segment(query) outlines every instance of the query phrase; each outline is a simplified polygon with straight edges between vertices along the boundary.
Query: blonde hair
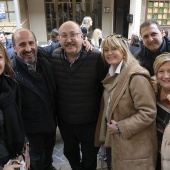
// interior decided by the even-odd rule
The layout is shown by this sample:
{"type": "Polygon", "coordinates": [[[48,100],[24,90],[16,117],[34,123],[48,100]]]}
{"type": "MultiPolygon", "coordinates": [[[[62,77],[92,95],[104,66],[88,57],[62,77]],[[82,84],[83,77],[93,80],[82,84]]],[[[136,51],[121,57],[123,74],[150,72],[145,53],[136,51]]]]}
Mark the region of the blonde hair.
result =
{"type": "Polygon", "coordinates": [[[97,29],[94,30],[92,37],[92,42],[94,45],[99,47],[99,40],[100,36],[102,33],[102,31],[101,30],[97,28],[97,29]]]}
{"type": "MultiPolygon", "coordinates": [[[[134,57],[129,50],[129,49],[128,45],[124,39],[121,35],[111,35],[107,37],[102,41],[102,47],[101,45],[103,55],[104,55],[104,49],[109,47],[113,47],[116,48],[121,51],[124,55],[124,63],[125,65],[129,65],[132,61],[136,61],[137,64],[138,62],[134,57]]],[[[105,59],[103,56],[104,59],[105,61],[105,59]]]]}
{"type": "Polygon", "coordinates": [[[91,25],[90,26],[90,21],[92,21],[92,18],[89,16],[85,16],[83,19],[81,27],[86,27],[88,31],[88,29],[89,29],[91,25]]]}
{"type": "Polygon", "coordinates": [[[158,56],[157,57],[154,62],[153,67],[155,75],[157,75],[159,68],[165,63],[170,61],[170,53],[165,52],[165,53],[162,54],[158,56]]]}

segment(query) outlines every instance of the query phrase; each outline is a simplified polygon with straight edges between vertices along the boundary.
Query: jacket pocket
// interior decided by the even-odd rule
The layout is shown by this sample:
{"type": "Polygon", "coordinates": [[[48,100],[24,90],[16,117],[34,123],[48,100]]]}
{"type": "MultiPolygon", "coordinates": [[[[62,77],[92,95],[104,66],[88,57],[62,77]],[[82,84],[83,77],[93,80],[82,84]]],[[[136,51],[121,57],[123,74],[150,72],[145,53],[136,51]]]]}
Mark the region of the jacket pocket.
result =
{"type": "Polygon", "coordinates": [[[151,152],[150,139],[146,130],[143,131],[135,135],[128,139],[124,139],[120,134],[119,138],[120,136],[120,148],[121,156],[123,160],[129,160],[144,159],[149,158],[151,156],[151,152]]]}

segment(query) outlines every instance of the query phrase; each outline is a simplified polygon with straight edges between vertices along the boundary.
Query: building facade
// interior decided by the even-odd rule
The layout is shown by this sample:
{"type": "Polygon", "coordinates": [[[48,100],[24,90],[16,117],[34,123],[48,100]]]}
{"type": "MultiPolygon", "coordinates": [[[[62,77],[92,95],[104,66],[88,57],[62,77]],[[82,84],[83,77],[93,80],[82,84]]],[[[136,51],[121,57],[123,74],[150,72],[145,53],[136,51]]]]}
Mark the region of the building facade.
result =
{"type": "Polygon", "coordinates": [[[96,28],[100,28],[103,33],[103,37],[114,33],[121,34],[128,39],[134,31],[139,33],[139,28],[141,23],[146,19],[152,18],[158,21],[162,27],[169,30],[170,24],[170,0],[0,0],[0,31],[13,32],[18,28],[28,28],[32,30],[35,34],[37,38],[38,42],[47,42],[50,36],[50,33],[53,28],[57,28],[64,22],[68,20],[73,20],[80,24],[84,16],[90,16],[93,20],[93,25],[90,31],[91,33],[96,28]]]}

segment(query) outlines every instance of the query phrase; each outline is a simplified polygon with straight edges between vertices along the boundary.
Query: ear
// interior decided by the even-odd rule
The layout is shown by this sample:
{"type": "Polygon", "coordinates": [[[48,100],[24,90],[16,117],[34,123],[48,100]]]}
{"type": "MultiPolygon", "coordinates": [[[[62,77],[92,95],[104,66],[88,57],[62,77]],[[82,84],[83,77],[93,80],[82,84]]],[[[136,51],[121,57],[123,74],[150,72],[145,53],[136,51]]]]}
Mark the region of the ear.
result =
{"type": "Polygon", "coordinates": [[[16,50],[16,46],[14,45],[13,44],[13,48],[16,53],[17,51],[16,50]]]}

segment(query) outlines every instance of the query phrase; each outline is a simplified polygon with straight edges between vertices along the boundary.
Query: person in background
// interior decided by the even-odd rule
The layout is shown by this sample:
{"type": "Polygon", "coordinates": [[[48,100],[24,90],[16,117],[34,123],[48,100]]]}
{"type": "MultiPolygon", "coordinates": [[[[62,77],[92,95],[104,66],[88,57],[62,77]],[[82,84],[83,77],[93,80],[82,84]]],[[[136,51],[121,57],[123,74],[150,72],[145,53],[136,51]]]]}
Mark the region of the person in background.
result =
{"type": "Polygon", "coordinates": [[[169,170],[170,166],[170,145],[169,147],[170,139],[170,123],[169,125],[170,119],[170,53],[163,53],[157,57],[153,65],[154,71],[156,78],[156,80],[157,86],[153,86],[158,88],[155,89],[156,93],[157,103],[157,125],[158,143],[158,153],[157,166],[157,170],[169,170]]]}
{"type": "Polygon", "coordinates": [[[133,56],[136,52],[139,52],[141,50],[139,37],[136,35],[132,35],[131,38],[129,45],[129,49],[133,56]]]}
{"type": "Polygon", "coordinates": [[[169,39],[168,32],[169,31],[165,28],[161,30],[162,36],[167,38],[168,39],[169,39]]]}
{"type": "Polygon", "coordinates": [[[12,37],[13,45],[16,54],[13,59],[13,67],[15,74],[16,79],[20,85],[21,97],[21,113],[23,121],[25,132],[27,137],[29,141],[30,165],[31,170],[55,170],[52,164],[52,158],[53,148],[55,144],[56,134],[56,116],[55,107],[56,89],[51,64],[47,55],[41,51],[37,49],[37,43],[35,35],[30,30],[26,29],[19,29],[15,31],[12,37]]]}
{"type": "Polygon", "coordinates": [[[89,16],[85,16],[83,19],[81,26],[81,30],[84,36],[84,40],[88,40],[89,27],[90,28],[91,27],[93,22],[91,17],[89,16]]]}
{"type": "Polygon", "coordinates": [[[101,30],[97,28],[97,29],[94,30],[93,33],[91,41],[92,45],[94,45],[94,49],[95,48],[100,50],[101,46],[101,43],[103,39],[102,38],[102,31],[101,30]]]}
{"type": "Polygon", "coordinates": [[[59,31],[61,37],[60,42],[62,48],[58,48],[53,52],[52,57],[53,72],[55,80],[58,97],[57,98],[57,116],[58,124],[62,138],[64,142],[64,154],[68,160],[73,170],[96,170],[97,162],[97,154],[100,147],[94,147],[94,141],[95,131],[100,105],[101,96],[103,91],[102,82],[107,70],[101,57],[101,54],[98,50],[86,51],[83,45],[83,35],[80,26],[76,23],[72,21],[67,21],[60,26],[59,31]]]}
{"type": "Polygon", "coordinates": [[[5,33],[6,32],[0,32],[0,41],[4,46],[6,49],[8,53],[8,55],[12,60],[12,58],[15,54],[13,47],[13,43],[12,43],[11,39],[6,38],[5,33]]]}
{"type": "Polygon", "coordinates": [[[58,44],[60,39],[60,36],[58,31],[57,28],[54,28],[51,33],[51,40],[49,40],[48,45],[53,45],[53,43],[56,44],[58,44]]]}
{"type": "Polygon", "coordinates": [[[125,170],[128,166],[128,170],[142,170],[146,169],[151,170],[155,170],[156,164],[157,145],[156,124],[156,103],[154,90],[151,84],[150,76],[147,70],[140,66],[137,60],[133,56],[130,52],[128,46],[124,40],[121,35],[111,35],[104,39],[102,43],[102,50],[104,59],[110,66],[108,73],[105,78],[102,82],[104,87],[104,91],[101,106],[96,133],[96,140],[95,147],[104,142],[105,147],[111,147],[112,169],[119,170],[125,170]],[[100,143],[96,143],[98,139],[100,143]],[[143,87],[143,90],[140,88],[143,87]]]}
{"type": "Polygon", "coordinates": [[[168,30],[166,29],[164,29],[165,35],[165,37],[169,39],[168,32],[168,30]]]}
{"type": "Polygon", "coordinates": [[[150,19],[143,22],[140,27],[140,33],[143,40],[143,46],[141,46],[141,50],[133,55],[137,58],[141,66],[142,66],[148,70],[151,76],[154,76],[153,64],[157,56],[165,52],[170,52],[170,41],[166,37],[162,37],[160,25],[159,26],[158,22],[152,19],[150,19]]]}
{"type": "MultiPolygon", "coordinates": [[[[1,42],[0,44],[0,94],[1,92],[0,99],[0,142],[1,146],[5,146],[0,150],[0,169],[2,170],[2,169],[7,162],[11,159],[23,154],[25,136],[23,124],[21,116],[20,107],[20,94],[18,84],[14,77],[14,73],[12,68],[10,59],[4,46],[1,42]],[[2,151],[7,150],[7,153],[2,151]],[[1,155],[4,154],[6,155],[1,155]]],[[[26,167],[29,167],[28,163],[26,167]]]]}

